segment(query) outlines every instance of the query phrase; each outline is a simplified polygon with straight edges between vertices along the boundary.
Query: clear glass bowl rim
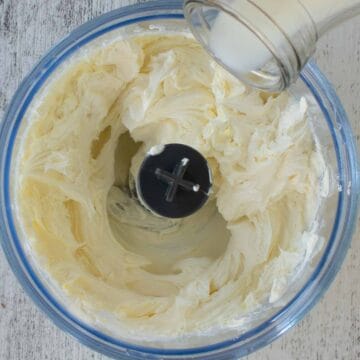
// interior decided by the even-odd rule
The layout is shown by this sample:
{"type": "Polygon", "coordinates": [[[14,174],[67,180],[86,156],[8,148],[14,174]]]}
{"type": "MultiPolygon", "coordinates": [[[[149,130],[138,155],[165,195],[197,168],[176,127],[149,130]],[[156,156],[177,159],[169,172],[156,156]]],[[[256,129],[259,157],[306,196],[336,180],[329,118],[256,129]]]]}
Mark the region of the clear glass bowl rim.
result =
{"type": "Polygon", "coordinates": [[[338,271],[344,259],[354,231],[357,216],[359,189],[357,152],[351,128],[341,103],[331,85],[313,62],[308,63],[300,77],[315,97],[324,114],[334,141],[339,171],[339,185],[347,189],[347,184],[351,184],[350,191],[340,191],[337,212],[332,233],[323,256],[314,272],[305,285],[292,300],[272,317],[257,327],[235,338],[212,345],[187,349],[162,349],[139,346],[124,342],[106,335],[79,320],[71,314],[49,293],[35,273],[26,257],[15,229],[10,196],[10,172],[12,161],[12,152],[17,132],[24,114],[36,93],[57,66],[80,47],[97,37],[116,28],[147,20],[170,19],[183,19],[182,1],[157,0],[119,8],[94,19],[78,27],[47,53],[38,63],[20,85],[14,96],[0,125],[0,239],[4,252],[13,271],[27,293],[41,310],[60,328],[75,337],[84,344],[108,356],[121,359],[132,358],[146,358],[150,359],[165,358],[185,358],[228,359],[232,356],[242,357],[268,344],[301,320],[323,295],[338,271]]]}

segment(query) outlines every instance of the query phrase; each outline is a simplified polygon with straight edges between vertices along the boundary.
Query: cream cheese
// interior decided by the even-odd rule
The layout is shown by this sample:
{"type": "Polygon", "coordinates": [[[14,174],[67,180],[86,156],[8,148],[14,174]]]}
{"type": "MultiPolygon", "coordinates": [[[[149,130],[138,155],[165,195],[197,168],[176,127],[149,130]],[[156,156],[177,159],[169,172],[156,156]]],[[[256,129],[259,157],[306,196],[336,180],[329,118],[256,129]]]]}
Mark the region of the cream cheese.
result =
{"type": "Polygon", "coordinates": [[[19,179],[17,197],[21,220],[27,233],[32,251],[36,254],[44,269],[72,301],[88,315],[106,313],[117,319],[129,337],[174,337],[195,332],[234,326],[240,319],[265,304],[277,301],[286,292],[297,268],[311,257],[320,240],[315,216],[321,203],[322,181],[326,168],[309,126],[306,99],[295,100],[287,93],[272,95],[248,88],[215,64],[194,40],[181,35],[138,36],[128,40],[120,40],[96,49],[67,66],[54,82],[48,84],[42,101],[27,119],[30,125],[25,135],[18,170],[19,179]],[[203,154],[211,165],[214,187],[209,204],[194,215],[182,220],[167,220],[155,218],[141,207],[128,199],[127,186],[135,176],[145,153],[161,150],[161,144],[182,143],[192,146],[203,154]]]}

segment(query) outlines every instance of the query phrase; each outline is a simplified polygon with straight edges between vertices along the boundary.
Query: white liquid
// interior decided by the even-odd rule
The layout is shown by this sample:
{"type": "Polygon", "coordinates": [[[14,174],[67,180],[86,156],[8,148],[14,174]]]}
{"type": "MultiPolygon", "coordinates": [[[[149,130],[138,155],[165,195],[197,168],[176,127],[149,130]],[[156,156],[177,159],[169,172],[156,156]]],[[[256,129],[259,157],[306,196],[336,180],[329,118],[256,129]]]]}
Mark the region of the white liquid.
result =
{"type": "MultiPolygon", "coordinates": [[[[214,55],[236,75],[240,77],[253,71],[260,71],[273,57],[272,53],[256,35],[238,20],[222,11],[217,17],[211,30],[209,38],[209,46],[214,55]]],[[[273,19],[282,29],[290,39],[309,21],[307,13],[302,9],[305,7],[317,26],[317,30],[320,35],[333,24],[337,23],[335,19],[343,20],[351,14],[351,9],[359,9],[360,0],[317,0],[287,1],[285,7],[284,1],[274,0],[253,0],[253,2],[273,19]]],[[[247,21],[270,41],[265,41],[271,44],[273,52],[278,56],[288,41],[283,33],[273,24],[272,20],[250,2],[246,0],[232,0],[227,4],[233,9],[240,14],[243,20],[247,21]]]]}
{"type": "MultiPolygon", "coordinates": [[[[239,75],[245,74],[256,69],[260,69],[272,56],[271,53],[258,38],[255,34],[237,20],[226,13],[222,12],[217,18],[211,31],[209,41],[209,45],[215,56],[219,59],[230,69],[239,75]]],[[[241,11],[242,14],[246,13],[248,18],[254,21],[259,21],[259,14],[245,1],[233,1],[231,4],[234,9],[241,11]]]]}
{"type": "Polygon", "coordinates": [[[224,12],[219,14],[210,33],[209,44],[210,48],[218,59],[221,59],[223,63],[237,75],[241,76],[252,71],[259,71],[274,57],[272,52],[278,55],[287,43],[287,37],[273,24],[272,18],[285,29],[288,36],[295,34],[305,21],[304,16],[308,16],[302,10],[297,2],[289,2],[285,8],[284,3],[277,0],[260,0],[254,1],[263,11],[263,12],[247,0],[234,0],[229,2],[229,6],[241,15],[242,20],[248,23],[257,30],[257,32],[264,35],[266,43],[270,44],[271,48],[266,47],[263,42],[250,30],[246,26],[236,19],[224,12]],[[297,16],[297,10],[300,10],[301,14],[297,16]],[[272,14],[269,18],[265,13],[272,14]]]}

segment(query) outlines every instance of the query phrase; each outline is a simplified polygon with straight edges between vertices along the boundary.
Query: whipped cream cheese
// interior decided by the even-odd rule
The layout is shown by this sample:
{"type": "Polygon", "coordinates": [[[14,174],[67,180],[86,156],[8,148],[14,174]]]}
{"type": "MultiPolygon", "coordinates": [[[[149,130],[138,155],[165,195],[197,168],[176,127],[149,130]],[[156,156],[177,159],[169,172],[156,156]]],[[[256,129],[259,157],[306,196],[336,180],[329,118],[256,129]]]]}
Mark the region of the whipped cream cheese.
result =
{"type": "Polygon", "coordinates": [[[20,219],[26,232],[30,246],[43,268],[72,302],[90,316],[105,313],[116,319],[129,337],[171,337],[235,325],[245,315],[281,298],[288,288],[297,268],[310,258],[321,240],[317,234],[316,216],[321,202],[322,180],[326,167],[309,126],[306,99],[293,99],[289,93],[269,94],[248,88],[215,64],[191,37],[174,35],[142,35],[126,40],[119,40],[95,49],[65,67],[55,80],[47,84],[42,99],[28,117],[29,126],[24,136],[18,168],[17,200],[20,219]],[[175,220],[156,218],[135,201],[132,184],[145,153],[158,150],[166,143],[181,143],[189,145],[201,152],[210,163],[213,179],[213,192],[207,205],[197,213],[185,219],[175,220]]]}

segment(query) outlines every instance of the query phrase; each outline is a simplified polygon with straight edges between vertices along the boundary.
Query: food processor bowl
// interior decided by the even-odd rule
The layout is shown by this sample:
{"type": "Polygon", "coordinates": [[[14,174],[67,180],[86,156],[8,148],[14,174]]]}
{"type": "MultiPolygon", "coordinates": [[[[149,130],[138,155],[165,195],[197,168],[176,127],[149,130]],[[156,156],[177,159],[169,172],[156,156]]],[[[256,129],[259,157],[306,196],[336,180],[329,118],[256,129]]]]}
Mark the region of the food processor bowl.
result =
{"type": "Polygon", "coordinates": [[[82,49],[91,44],[101,43],[106,37],[113,36],[127,37],[144,32],[150,33],[188,31],[183,15],[182,1],[160,0],[117,9],[80,26],[51,50],[35,67],[22,83],[13,98],[0,127],[0,218],[1,242],[11,268],[26,291],[33,300],[60,328],[95,350],[113,358],[124,359],[226,359],[244,356],[269,343],[300,321],[325,292],[341,266],[352,237],[357,213],[359,187],[357,154],[352,132],[341,104],[332,87],[313,62],[309,63],[302,72],[301,79],[289,89],[295,97],[305,96],[310,104],[309,111],[312,127],[330,170],[329,196],[325,198],[319,214],[320,230],[324,243],[316,256],[303,268],[298,270],[286,294],[274,304],[268,304],[244,320],[241,326],[216,333],[201,334],[168,342],[160,341],[154,342],[132,341],[116,336],[115,332],[99,323],[81,316],[74,305],[54,286],[32,255],[27,240],[20,227],[14,196],[16,158],[26,125],[24,119],[32,104],[54,74],[82,49]]]}

